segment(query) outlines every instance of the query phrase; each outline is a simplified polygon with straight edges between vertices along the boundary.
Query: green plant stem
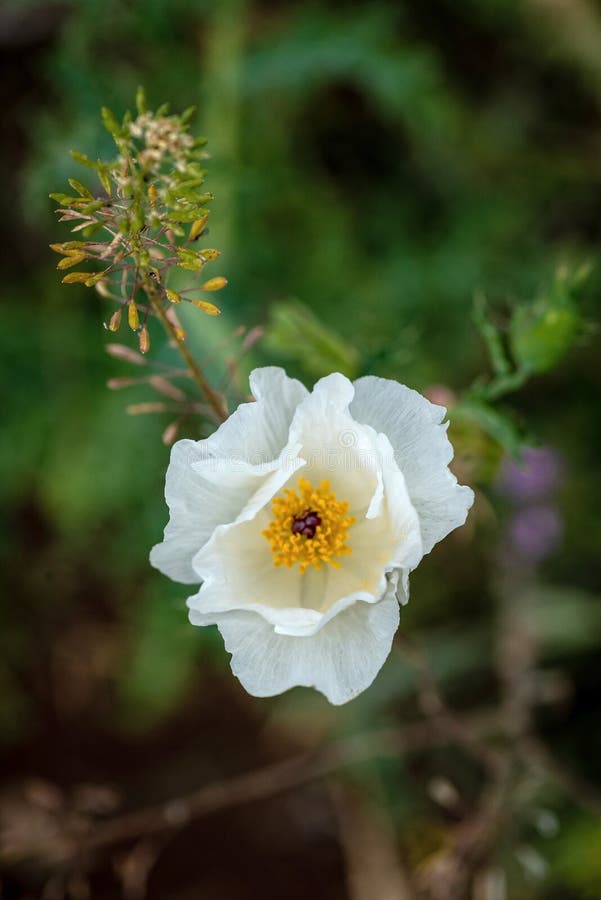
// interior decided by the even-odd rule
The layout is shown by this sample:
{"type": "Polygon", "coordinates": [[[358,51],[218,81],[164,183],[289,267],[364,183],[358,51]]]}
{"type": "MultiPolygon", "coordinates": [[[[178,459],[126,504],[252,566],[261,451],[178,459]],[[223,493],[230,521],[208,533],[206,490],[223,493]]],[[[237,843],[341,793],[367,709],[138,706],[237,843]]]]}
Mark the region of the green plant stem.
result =
{"type": "Polygon", "coordinates": [[[485,395],[487,400],[495,400],[522,387],[528,379],[529,375],[526,371],[520,369],[507,374],[500,375],[486,386],[485,395]]]}
{"type": "Polygon", "coordinates": [[[169,336],[175,343],[193,379],[194,379],[210,407],[215,414],[219,422],[224,422],[228,416],[221,397],[211,386],[199,365],[192,355],[184,341],[179,339],[175,328],[167,316],[155,284],[149,274],[145,273],[142,278],[142,284],[153,309],[169,336]]]}

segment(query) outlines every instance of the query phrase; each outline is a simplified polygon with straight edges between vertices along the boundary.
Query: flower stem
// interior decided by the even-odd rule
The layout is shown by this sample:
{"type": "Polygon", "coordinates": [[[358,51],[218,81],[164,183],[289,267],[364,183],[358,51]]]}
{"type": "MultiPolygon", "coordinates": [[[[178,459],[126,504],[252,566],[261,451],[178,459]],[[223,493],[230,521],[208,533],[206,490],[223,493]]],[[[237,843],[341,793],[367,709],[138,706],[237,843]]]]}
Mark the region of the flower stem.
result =
{"type": "Polygon", "coordinates": [[[142,277],[142,284],[145,292],[150,300],[153,309],[169,336],[176,345],[182,357],[186,364],[191,376],[195,381],[210,407],[215,414],[219,422],[223,422],[227,419],[228,415],[221,397],[211,386],[199,365],[184,342],[178,336],[175,328],[164,311],[161,297],[154,282],[149,273],[144,273],[142,277]]]}

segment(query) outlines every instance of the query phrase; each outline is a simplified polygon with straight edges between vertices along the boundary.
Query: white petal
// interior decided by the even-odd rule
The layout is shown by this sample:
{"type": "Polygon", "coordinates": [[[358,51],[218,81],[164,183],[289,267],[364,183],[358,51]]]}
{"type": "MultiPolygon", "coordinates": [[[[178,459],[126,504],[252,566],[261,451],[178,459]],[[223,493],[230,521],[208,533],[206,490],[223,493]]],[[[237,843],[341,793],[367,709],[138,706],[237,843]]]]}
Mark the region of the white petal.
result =
{"type": "Polygon", "coordinates": [[[196,625],[216,622],[224,639],[226,648],[232,655],[231,668],[248,692],[257,697],[275,696],[295,686],[313,687],[325,695],[332,704],[339,705],[351,700],[371,684],[388,656],[399,621],[399,605],[390,592],[376,604],[358,602],[339,613],[318,632],[310,637],[298,637],[276,634],[272,626],[256,613],[236,611],[217,616],[207,616],[205,621],[195,620],[196,625]]]}
{"type": "Polygon", "coordinates": [[[235,521],[268,474],[278,467],[293,472],[299,464],[296,459],[299,448],[288,444],[289,428],[297,406],[309,393],[297,380],[288,378],[282,369],[272,367],[253,370],[249,380],[256,402],[241,405],[211,437],[202,441],[182,440],[174,445],[166,478],[165,496],[170,509],[170,520],[165,530],[163,542],[154,546],[150,556],[151,564],[175,580],[187,583],[198,583],[200,579],[192,565],[192,559],[210,538],[218,525],[235,521]],[[278,458],[285,448],[286,459],[278,458]]]}
{"type": "Polygon", "coordinates": [[[409,600],[410,591],[409,578],[410,573],[408,569],[401,569],[391,573],[391,581],[394,585],[395,592],[398,602],[402,605],[406,605],[409,600]]]}
{"type": "Polygon", "coordinates": [[[203,442],[207,457],[215,457],[246,460],[254,464],[260,464],[278,457],[288,441],[290,425],[297,407],[308,394],[307,389],[298,381],[287,376],[283,369],[275,367],[266,367],[253,370],[250,376],[250,387],[256,402],[241,404],[209,439],[203,442]]]}
{"type": "Polygon", "coordinates": [[[446,425],[441,424],[446,412],[444,408],[432,404],[419,393],[391,380],[368,376],[355,381],[355,397],[349,409],[358,422],[369,425],[377,431],[386,434],[392,445],[397,463],[404,476],[412,503],[419,514],[424,553],[429,552],[435,544],[455,528],[464,523],[473,501],[473,491],[468,487],[459,485],[447,466],[453,455],[453,449],[446,435],[446,425]]]}
{"type": "Polygon", "coordinates": [[[396,547],[395,553],[387,565],[389,569],[391,564],[411,570],[419,564],[424,553],[419,516],[412,502],[404,476],[394,459],[394,453],[388,437],[384,434],[378,434],[374,443],[379,454],[383,484],[383,494],[387,515],[379,518],[388,519],[389,539],[396,547]]]}
{"type": "Polygon", "coordinates": [[[235,521],[249,500],[268,478],[267,471],[279,467],[275,461],[269,466],[255,466],[240,461],[219,479],[214,474],[221,472],[221,461],[207,461],[203,441],[181,440],[174,444],[166,477],[165,495],[170,511],[170,519],[165,529],[163,542],[154,546],[150,555],[151,564],[173,579],[185,583],[198,583],[200,579],[192,565],[193,557],[211,537],[218,525],[235,521]],[[215,471],[206,471],[212,463],[215,471]]]}
{"type": "Polygon", "coordinates": [[[337,498],[349,502],[349,513],[356,517],[376,514],[382,498],[381,461],[379,451],[374,445],[376,435],[373,430],[355,421],[348,410],[354,395],[353,384],[342,375],[335,373],[318,381],[312,393],[298,406],[290,428],[290,441],[292,446],[300,445],[299,455],[307,462],[303,474],[314,486],[325,480],[329,481],[337,498]]]}

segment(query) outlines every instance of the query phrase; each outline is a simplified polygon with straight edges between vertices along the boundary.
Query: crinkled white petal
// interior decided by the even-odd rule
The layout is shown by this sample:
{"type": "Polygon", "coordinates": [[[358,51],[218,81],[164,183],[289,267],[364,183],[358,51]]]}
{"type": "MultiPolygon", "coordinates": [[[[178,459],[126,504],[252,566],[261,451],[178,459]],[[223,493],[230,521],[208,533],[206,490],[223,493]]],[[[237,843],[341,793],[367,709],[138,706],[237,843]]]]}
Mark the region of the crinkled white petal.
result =
{"type": "MultiPolygon", "coordinates": [[[[412,502],[404,476],[395,461],[393,451],[387,436],[383,434],[374,435],[374,444],[379,455],[383,484],[383,503],[386,515],[380,514],[379,522],[388,521],[389,533],[396,547],[394,555],[386,567],[394,566],[410,570],[418,565],[424,553],[419,516],[412,502]]],[[[382,544],[386,536],[382,535],[382,544]]]]}
{"type": "Polygon", "coordinates": [[[409,577],[410,573],[408,569],[399,569],[392,572],[391,575],[391,579],[394,578],[394,586],[397,600],[401,605],[405,605],[408,603],[410,594],[409,577]]]}
{"type": "Polygon", "coordinates": [[[355,421],[348,410],[354,394],[353,384],[341,374],[333,374],[317,381],[313,390],[298,407],[291,424],[289,441],[293,447],[300,445],[299,455],[307,462],[303,474],[314,486],[327,479],[338,498],[349,502],[349,513],[354,516],[363,514],[376,494],[374,502],[381,497],[380,461],[374,445],[374,430],[355,421]]]}
{"type": "Polygon", "coordinates": [[[163,541],[152,548],[150,556],[151,564],[174,580],[186,583],[198,583],[199,577],[192,566],[192,558],[211,537],[218,525],[235,519],[266,476],[264,468],[241,465],[229,477],[217,483],[204,477],[195,470],[195,463],[205,458],[202,443],[189,440],[180,440],[173,446],[166,478],[165,496],[170,510],[170,519],[165,529],[163,541]]]}
{"type": "Polygon", "coordinates": [[[236,460],[241,459],[257,465],[277,458],[288,442],[290,425],[298,406],[308,394],[307,389],[298,381],[287,376],[283,369],[276,367],[265,367],[253,370],[250,376],[250,386],[255,402],[241,404],[211,437],[202,442],[208,457],[236,460]]]}
{"type": "Polygon", "coordinates": [[[173,579],[185,583],[199,583],[201,577],[193,564],[194,557],[211,538],[218,526],[250,517],[283,483],[293,471],[303,465],[302,460],[288,458],[286,470],[282,469],[278,460],[256,466],[238,459],[234,466],[223,460],[205,460],[200,443],[183,439],[174,445],[166,478],[165,494],[170,510],[170,519],[165,529],[163,541],[152,548],[150,556],[151,564],[173,579]]]}
{"type": "Polygon", "coordinates": [[[289,474],[302,463],[297,463],[298,448],[288,444],[290,424],[298,405],[309,392],[298,381],[288,378],[282,369],[270,367],[256,370],[251,374],[250,385],[257,402],[241,405],[211,437],[202,441],[180,440],[173,446],[166,478],[165,496],[170,510],[170,519],[164,533],[164,539],[151,550],[150,563],[177,582],[198,583],[200,579],[192,564],[193,557],[209,539],[218,525],[234,521],[259,489],[266,476],[275,469],[287,465],[289,474]],[[286,459],[280,456],[286,447],[286,459]]]}
{"type": "Polygon", "coordinates": [[[441,424],[446,412],[444,408],[433,404],[417,392],[396,382],[367,375],[355,382],[355,396],[350,407],[351,414],[360,422],[369,425],[377,431],[386,434],[393,448],[397,463],[404,476],[412,503],[419,515],[424,554],[429,552],[433,546],[455,528],[463,524],[473,501],[473,492],[469,487],[460,485],[447,467],[453,455],[453,449],[446,435],[447,425],[441,424]]]}
{"type": "Polygon", "coordinates": [[[375,604],[358,602],[340,612],[312,637],[301,637],[278,634],[263,617],[253,612],[234,611],[216,616],[197,617],[196,624],[217,624],[223,637],[227,651],[232,654],[231,666],[234,673],[248,692],[257,697],[274,696],[296,686],[312,687],[323,693],[332,704],[339,705],[347,702],[369,687],[388,656],[399,621],[399,606],[392,587],[384,598],[375,604]]]}

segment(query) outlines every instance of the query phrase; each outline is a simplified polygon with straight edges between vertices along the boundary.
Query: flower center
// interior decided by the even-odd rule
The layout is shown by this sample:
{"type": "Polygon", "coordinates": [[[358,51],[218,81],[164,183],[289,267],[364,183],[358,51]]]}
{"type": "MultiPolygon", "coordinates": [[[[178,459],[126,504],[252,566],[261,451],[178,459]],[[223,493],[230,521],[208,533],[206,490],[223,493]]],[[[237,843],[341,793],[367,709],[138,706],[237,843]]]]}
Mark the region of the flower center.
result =
{"type": "Polygon", "coordinates": [[[273,522],[262,533],[271,544],[274,566],[284,565],[290,568],[298,562],[301,574],[312,564],[318,571],[325,562],[338,569],[341,565],[334,557],[351,554],[352,550],[346,543],[349,527],[357,520],[348,514],[349,503],[336,499],[328,481],[323,481],[314,489],[309,481],[301,477],[297,489],[286,489],[283,496],[276,497],[272,502],[273,522]]]}
{"type": "Polygon", "coordinates": [[[292,523],[291,530],[293,534],[300,534],[311,539],[315,536],[316,530],[322,523],[321,517],[313,510],[307,510],[300,516],[296,516],[292,523]]]}

